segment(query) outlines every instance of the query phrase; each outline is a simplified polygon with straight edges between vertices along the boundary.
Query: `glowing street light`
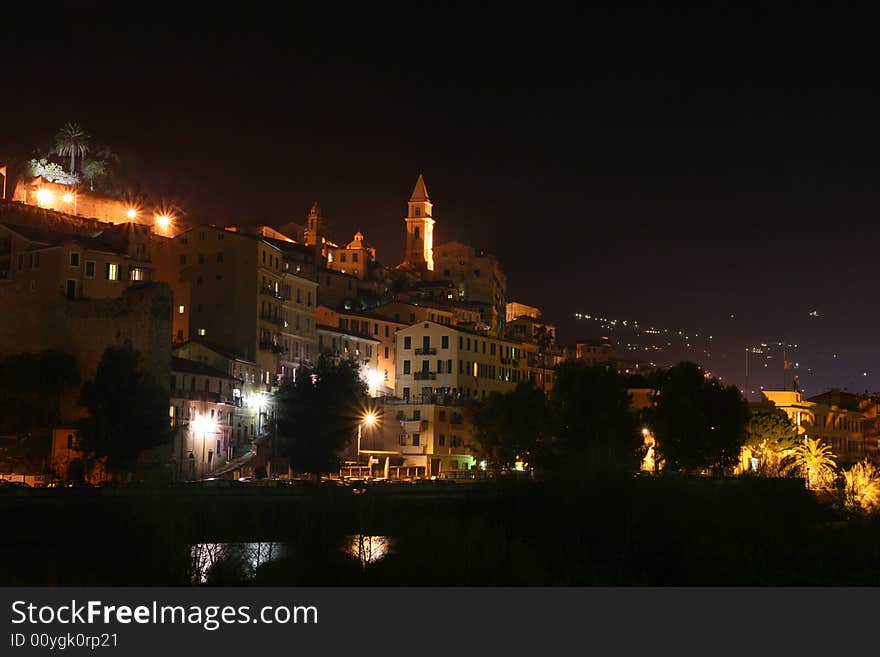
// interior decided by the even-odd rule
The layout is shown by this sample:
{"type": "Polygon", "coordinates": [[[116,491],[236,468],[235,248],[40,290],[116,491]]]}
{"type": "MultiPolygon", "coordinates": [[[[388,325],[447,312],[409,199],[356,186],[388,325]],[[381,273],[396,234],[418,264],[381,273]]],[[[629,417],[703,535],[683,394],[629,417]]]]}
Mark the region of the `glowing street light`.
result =
{"type": "Polygon", "coordinates": [[[39,205],[44,206],[50,205],[52,201],[53,196],[52,192],[47,189],[41,188],[36,191],[36,198],[39,205]]]}
{"type": "Polygon", "coordinates": [[[137,210],[133,207],[131,207],[126,210],[126,216],[130,219],[135,219],[137,215],[137,210]]]}
{"type": "Polygon", "coordinates": [[[155,217],[155,223],[158,228],[162,231],[167,231],[171,224],[172,220],[171,216],[167,214],[162,214],[155,217]]]}
{"type": "Polygon", "coordinates": [[[72,199],[74,198],[72,194],[68,192],[63,195],[63,199],[65,203],[70,203],[74,200],[72,199]]]}
{"type": "Polygon", "coordinates": [[[370,395],[376,397],[379,385],[383,382],[384,378],[383,374],[376,369],[369,369],[366,377],[369,389],[370,395]]]}
{"type": "Polygon", "coordinates": [[[363,426],[371,427],[375,425],[377,421],[377,414],[373,411],[369,411],[364,414],[361,422],[358,424],[357,445],[357,455],[358,465],[360,465],[362,430],[363,426]]]}
{"type": "Polygon", "coordinates": [[[202,460],[200,470],[202,473],[207,460],[206,455],[206,449],[207,433],[217,433],[217,420],[205,414],[197,414],[190,424],[190,428],[192,432],[201,433],[203,438],[202,460]]]}

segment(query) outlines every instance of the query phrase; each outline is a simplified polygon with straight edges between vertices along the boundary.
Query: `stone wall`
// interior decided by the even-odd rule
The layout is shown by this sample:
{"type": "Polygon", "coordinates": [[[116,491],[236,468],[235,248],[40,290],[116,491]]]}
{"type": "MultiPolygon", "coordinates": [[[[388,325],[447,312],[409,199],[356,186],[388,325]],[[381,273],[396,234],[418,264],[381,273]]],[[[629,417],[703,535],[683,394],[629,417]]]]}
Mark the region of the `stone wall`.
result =
{"type": "MultiPolygon", "coordinates": [[[[52,349],[71,353],[79,364],[81,380],[86,381],[93,378],[103,351],[109,346],[121,346],[128,340],[141,355],[141,364],[166,390],[170,385],[172,298],[170,287],[163,283],[146,283],[129,288],[119,298],[94,300],[70,300],[60,297],[43,298],[31,295],[20,295],[0,287],[0,357],[19,352],[35,352],[52,349]]],[[[74,421],[78,414],[74,405],[65,405],[63,422],[74,421]]]]}

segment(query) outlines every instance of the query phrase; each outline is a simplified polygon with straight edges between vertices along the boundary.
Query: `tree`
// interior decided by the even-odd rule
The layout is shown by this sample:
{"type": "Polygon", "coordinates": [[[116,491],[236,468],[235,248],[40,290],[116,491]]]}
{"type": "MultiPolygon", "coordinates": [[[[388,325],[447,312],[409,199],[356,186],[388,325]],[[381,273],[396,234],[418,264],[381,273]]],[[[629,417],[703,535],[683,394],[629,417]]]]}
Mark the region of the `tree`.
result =
{"type": "Polygon", "coordinates": [[[75,161],[77,156],[85,157],[89,150],[89,137],[78,123],[68,122],[59,131],[55,137],[55,151],[62,156],[70,155],[70,174],[75,173],[75,161]]]}
{"type": "Polygon", "coordinates": [[[103,160],[95,159],[91,159],[84,162],[82,167],[83,177],[89,183],[90,191],[94,191],[96,181],[102,179],[107,176],[108,170],[107,163],[103,160]]]}
{"type": "Polygon", "coordinates": [[[804,475],[807,488],[816,490],[828,488],[834,481],[837,469],[836,458],[832,451],[831,447],[819,439],[805,438],[803,442],[797,444],[794,448],[792,454],[794,466],[804,475]]]}
{"type": "Polygon", "coordinates": [[[797,443],[798,429],[783,411],[778,410],[751,412],[746,427],[746,434],[745,445],[758,460],[757,474],[766,477],[781,477],[789,475],[792,469],[792,460],[789,453],[797,443]]]}
{"type": "Polygon", "coordinates": [[[880,471],[868,458],[856,463],[848,470],[844,472],[844,502],[846,507],[855,511],[862,511],[868,513],[873,513],[880,510],[880,471]]]}
{"type": "Polygon", "coordinates": [[[646,413],[657,440],[657,449],[666,462],[667,469],[691,472],[707,470],[723,473],[737,462],[744,441],[749,407],[736,387],[723,387],[715,378],[707,378],[698,365],[685,362],[659,373],[654,406],[646,413]]]}
{"type": "Polygon", "coordinates": [[[69,354],[53,350],[47,350],[42,352],[13,354],[0,361],[0,430],[21,434],[50,429],[61,421],[61,399],[65,392],[74,389],[79,383],[79,371],[75,359],[69,354]]]}
{"type": "Polygon", "coordinates": [[[643,440],[637,425],[637,420],[630,408],[630,399],[625,379],[613,369],[601,366],[591,367],[577,361],[562,364],[558,369],[556,381],[550,397],[554,436],[548,458],[550,470],[578,477],[603,477],[630,476],[638,470],[643,453],[643,440]]]}
{"type": "Polygon", "coordinates": [[[94,378],[83,386],[80,402],[89,415],[79,422],[81,449],[86,456],[98,459],[105,458],[107,472],[134,471],[139,454],[168,441],[170,435],[168,394],[140,366],[140,355],[128,343],[121,347],[108,347],[103,353],[94,378]]]}
{"type": "Polygon", "coordinates": [[[484,400],[473,405],[468,412],[475,429],[474,437],[490,465],[496,470],[512,469],[518,458],[533,466],[539,450],[548,437],[550,427],[548,403],[543,391],[530,382],[521,382],[513,391],[502,394],[495,391],[484,400]]]}
{"type": "Polygon", "coordinates": [[[769,412],[763,411],[750,413],[746,427],[746,433],[745,446],[756,450],[762,445],[767,449],[779,452],[791,449],[796,445],[798,433],[797,427],[793,424],[784,412],[778,410],[769,412]]]}
{"type": "Polygon", "coordinates": [[[276,397],[277,433],[282,452],[286,455],[293,471],[312,473],[318,480],[323,473],[339,470],[339,452],[354,438],[367,398],[367,386],[360,377],[358,364],[354,360],[341,359],[337,362],[322,355],[313,368],[302,367],[297,373],[296,381],[286,384],[276,397]]]}
{"type": "Polygon", "coordinates": [[[30,160],[27,165],[25,173],[28,177],[41,177],[46,181],[69,185],[77,184],[78,180],[76,174],[65,172],[62,166],[45,158],[35,159],[30,160]]]}

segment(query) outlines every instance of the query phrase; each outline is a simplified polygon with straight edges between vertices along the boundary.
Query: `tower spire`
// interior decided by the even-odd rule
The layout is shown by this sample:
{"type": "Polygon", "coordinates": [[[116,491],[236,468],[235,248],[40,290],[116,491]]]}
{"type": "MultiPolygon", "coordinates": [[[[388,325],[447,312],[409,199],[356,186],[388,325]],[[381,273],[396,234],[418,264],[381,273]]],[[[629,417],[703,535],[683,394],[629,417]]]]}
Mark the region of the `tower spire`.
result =
{"type": "Polygon", "coordinates": [[[423,175],[419,173],[419,175],[410,198],[410,202],[424,202],[429,200],[428,194],[424,180],[423,175]]]}
{"type": "Polygon", "coordinates": [[[432,217],[432,204],[428,197],[427,191],[423,176],[419,175],[408,203],[408,213],[405,219],[407,233],[406,248],[406,256],[403,264],[410,269],[421,271],[433,271],[433,227],[435,222],[432,217]]]}

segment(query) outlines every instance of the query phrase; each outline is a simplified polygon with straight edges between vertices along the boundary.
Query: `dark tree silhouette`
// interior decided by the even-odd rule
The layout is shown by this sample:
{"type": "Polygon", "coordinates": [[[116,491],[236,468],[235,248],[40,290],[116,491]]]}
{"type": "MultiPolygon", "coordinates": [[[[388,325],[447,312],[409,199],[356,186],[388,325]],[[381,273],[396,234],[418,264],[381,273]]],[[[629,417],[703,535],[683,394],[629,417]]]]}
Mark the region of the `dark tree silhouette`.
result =
{"type": "Polygon", "coordinates": [[[79,422],[81,451],[88,457],[97,459],[105,458],[107,472],[135,471],[138,457],[142,452],[165,443],[170,437],[168,394],[139,365],[140,355],[127,343],[124,347],[108,347],[103,353],[94,379],[83,386],[80,402],[89,415],[79,422]]]}
{"type": "Polygon", "coordinates": [[[707,378],[698,365],[685,362],[660,373],[654,407],[647,414],[658,444],[657,449],[666,462],[667,470],[692,472],[707,470],[722,474],[738,460],[745,436],[749,407],[736,387],[723,387],[717,379],[707,378]]]}
{"type": "Polygon", "coordinates": [[[590,367],[581,362],[566,362],[558,368],[556,382],[550,397],[550,404],[556,430],[548,469],[574,477],[606,477],[629,476],[638,470],[643,450],[643,441],[637,426],[637,420],[630,408],[626,380],[612,368],[601,366],[590,367]]]}
{"type": "Polygon", "coordinates": [[[484,400],[473,405],[468,411],[475,428],[474,437],[490,466],[495,470],[511,469],[518,457],[533,466],[548,438],[551,425],[548,402],[542,390],[530,382],[521,382],[513,391],[503,394],[494,392],[484,400]]]}
{"type": "Polygon", "coordinates": [[[67,353],[51,350],[36,353],[22,353],[10,355],[0,362],[0,430],[21,434],[47,431],[60,422],[60,403],[65,391],[71,390],[79,384],[79,371],[75,359],[67,353]]]}
{"type": "Polygon", "coordinates": [[[277,434],[282,452],[287,456],[291,469],[297,472],[311,473],[318,479],[321,474],[338,470],[340,462],[339,454],[355,435],[367,397],[367,387],[360,377],[357,363],[343,358],[337,362],[322,355],[314,368],[302,368],[298,371],[296,381],[285,385],[276,396],[277,434]]]}

